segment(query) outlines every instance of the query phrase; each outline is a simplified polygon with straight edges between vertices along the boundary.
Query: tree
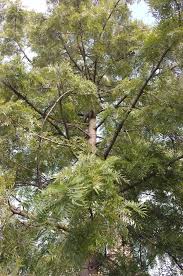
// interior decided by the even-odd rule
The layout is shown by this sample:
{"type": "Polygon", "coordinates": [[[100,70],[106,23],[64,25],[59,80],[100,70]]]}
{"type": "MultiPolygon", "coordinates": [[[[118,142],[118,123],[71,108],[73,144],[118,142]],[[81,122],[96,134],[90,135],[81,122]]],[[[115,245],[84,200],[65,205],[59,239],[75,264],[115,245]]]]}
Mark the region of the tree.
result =
{"type": "Polygon", "coordinates": [[[182,14],[182,4],[176,0],[151,0],[147,1],[157,21],[156,26],[148,27],[130,17],[129,6],[133,1],[49,0],[47,14],[32,12],[23,9],[20,2],[5,1],[1,3],[0,82],[0,133],[1,151],[0,155],[1,173],[0,197],[1,201],[0,221],[1,227],[0,253],[1,275],[88,275],[92,274],[113,275],[148,275],[148,270],[158,257],[167,258],[181,271],[183,267],[182,249],[183,245],[182,220],[183,203],[182,170],[182,147],[183,135],[182,117],[183,87],[182,70],[183,64],[182,53],[183,37],[182,14]]]}

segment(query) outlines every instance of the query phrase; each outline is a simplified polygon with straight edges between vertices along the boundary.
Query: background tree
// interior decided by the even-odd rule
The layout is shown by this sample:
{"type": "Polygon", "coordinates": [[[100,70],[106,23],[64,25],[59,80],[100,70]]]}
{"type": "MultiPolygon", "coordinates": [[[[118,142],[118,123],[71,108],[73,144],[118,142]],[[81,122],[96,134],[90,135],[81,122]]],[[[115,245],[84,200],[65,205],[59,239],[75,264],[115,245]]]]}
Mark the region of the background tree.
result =
{"type": "Polygon", "coordinates": [[[183,245],[182,220],[183,189],[182,184],[182,111],[183,89],[182,68],[183,64],[182,53],[183,34],[182,17],[182,3],[174,0],[147,1],[158,23],[151,28],[130,18],[129,5],[133,1],[49,0],[47,14],[25,11],[19,2],[6,1],[1,3],[0,80],[0,137],[1,149],[0,158],[1,174],[0,199],[1,205],[0,218],[1,230],[0,251],[1,275],[32,275],[86,275],[100,273],[104,275],[148,275],[148,268],[154,264],[156,257],[169,258],[179,271],[183,270],[182,250],[183,245]]]}

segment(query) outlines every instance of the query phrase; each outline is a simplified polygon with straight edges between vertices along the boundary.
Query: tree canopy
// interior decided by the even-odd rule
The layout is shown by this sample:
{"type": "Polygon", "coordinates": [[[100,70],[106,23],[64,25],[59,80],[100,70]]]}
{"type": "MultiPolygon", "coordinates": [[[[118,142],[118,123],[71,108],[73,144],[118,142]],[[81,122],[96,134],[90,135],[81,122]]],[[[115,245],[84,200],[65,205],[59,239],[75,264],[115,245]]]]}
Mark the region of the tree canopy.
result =
{"type": "Polygon", "coordinates": [[[157,22],[153,27],[131,18],[130,6],[135,1],[115,0],[47,0],[48,10],[45,14],[26,10],[19,1],[0,1],[0,146],[0,275],[55,275],[77,275],[142,276],[149,275],[149,268],[153,267],[158,257],[162,262],[168,258],[170,266],[165,275],[179,275],[183,269],[183,181],[182,158],[183,126],[182,122],[183,108],[183,3],[179,0],[150,0],[146,1],[157,22]]]}

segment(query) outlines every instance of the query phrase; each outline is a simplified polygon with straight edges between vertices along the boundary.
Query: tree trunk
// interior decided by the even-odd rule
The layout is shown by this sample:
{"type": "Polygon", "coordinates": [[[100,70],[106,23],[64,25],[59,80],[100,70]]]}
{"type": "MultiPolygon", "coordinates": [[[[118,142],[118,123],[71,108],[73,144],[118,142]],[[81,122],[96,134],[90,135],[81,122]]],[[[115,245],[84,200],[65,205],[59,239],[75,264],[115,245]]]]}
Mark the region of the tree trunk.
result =
{"type": "MultiPolygon", "coordinates": [[[[88,143],[91,148],[91,151],[94,155],[96,152],[96,136],[97,138],[96,131],[96,115],[94,111],[93,110],[88,113],[88,134],[88,143]]],[[[81,276],[98,275],[98,272],[99,264],[95,256],[91,256],[93,257],[88,258],[83,267],[79,275],[81,276]]]]}
{"type": "Polygon", "coordinates": [[[91,147],[91,150],[95,155],[96,151],[96,115],[94,111],[90,111],[88,115],[88,142],[91,147]]]}
{"type": "Polygon", "coordinates": [[[99,263],[95,257],[92,257],[86,261],[84,266],[83,267],[83,268],[80,273],[79,276],[85,276],[94,275],[98,275],[99,263]]]}

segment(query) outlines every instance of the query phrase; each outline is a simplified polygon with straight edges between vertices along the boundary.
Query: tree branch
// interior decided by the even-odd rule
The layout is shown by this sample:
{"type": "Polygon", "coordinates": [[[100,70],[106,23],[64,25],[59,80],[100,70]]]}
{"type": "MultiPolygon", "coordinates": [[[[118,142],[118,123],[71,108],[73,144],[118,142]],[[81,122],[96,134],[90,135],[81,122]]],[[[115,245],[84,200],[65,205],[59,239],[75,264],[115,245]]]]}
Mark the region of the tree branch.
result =
{"type": "Polygon", "coordinates": [[[130,114],[142,95],[144,93],[145,89],[150,81],[154,76],[156,72],[159,68],[159,67],[167,54],[170,50],[171,49],[171,45],[169,48],[165,50],[156,66],[154,67],[149,76],[145,81],[138,93],[134,98],[131,103],[131,104],[123,118],[121,122],[119,123],[117,128],[111,140],[111,141],[107,147],[104,153],[104,157],[105,159],[107,158],[115,143],[117,138],[130,114]]]}
{"type": "MultiPolygon", "coordinates": [[[[69,141],[70,138],[69,131],[67,123],[65,116],[64,112],[63,114],[63,109],[62,100],[61,98],[59,102],[60,112],[61,117],[63,120],[63,124],[65,128],[65,130],[66,136],[69,141]]],[[[57,86],[58,94],[60,96],[61,96],[61,92],[60,91],[59,86],[57,86]]]]}
{"type": "MultiPolygon", "coordinates": [[[[83,59],[85,71],[85,76],[86,74],[87,79],[91,80],[90,72],[88,66],[87,67],[86,57],[86,55],[87,57],[86,52],[83,40],[83,32],[81,22],[79,22],[80,31],[79,36],[80,34],[81,45],[80,47],[79,41],[78,41],[78,45],[81,55],[83,59]]],[[[80,40],[78,38],[77,38],[77,40],[80,40]]]]}
{"type": "Polygon", "coordinates": [[[82,69],[80,67],[77,63],[73,58],[70,53],[70,52],[67,47],[63,38],[62,34],[60,33],[59,32],[59,37],[61,40],[64,48],[67,54],[72,62],[78,70],[82,73],[83,73],[82,69]]]}
{"type": "Polygon", "coordinates": [[[118,0],[114,5],[112,9],[105,22],[102,29],[101,34],[100,32],[99,37],[100,39],[102,35],[107,25],[107,24],[111,17],[116,8],[121,0],[118,0]]]}
{"type": "Polygon", "coordinates": [[[71,93],[70,89],[69,91],[67,91],[59,96],[52,105],[50,109],[46,115],[43,122],[42,129],[43,130],[45,122],[48,121],[48,118],[51,113],[56,106],[58,102],[62,100],[64,97],[70,93],[71,93]]]}
{"type": "Polygon", "coordinates": [[[170,166],[172,165],[176,162],[182,159],[183,159],[183,154],[179,156],[178,156],[170,161],[168,164],[168,166],[172,167],[170,166]]]}
{"type": "Polygon", "coordinates": [[[179,268],[179,269],[183,271],[183,265],[178,262],[177,258],[168,251],[167,254],[168,252],[168,254],[179,268]]]}
{"type": "Polygon", "coordinates": [[[8,200],[8,204],[10,208],[10,210],[13,214],[14,215],[18,215],[25,218],[29,219],[30,217],[28,214],[19,208],[17,208],[11,205],[10,200],[8,200]]]}
{"type": "Polygon", "coordinates": [[[16,42],[19,48],[19,51],[23,53],[24,56],[31,65],[32,63],[31,59],[27,56],[27,55],[23,49],[19,44],[20,43],[16,42]]]}
{"type": "Polygon", "coordinates": [[[65,232],[69,232],[69,231],[68,227],[60,223],[57,223],[56,226],[56,228],[65,232]]]}
{"type": "MultiPolygon", "coordinates": [[[[17,208],[11,205],[10,201],[8,199],[8,204],[13,215],[18,215],[24,218],[29,219],[31,218],[29,214],[26,212],[25,212],[19,208],[17,208]]],[[[52,223],[52,222],[48,220],[46,223],[47,224],[57,228],[57,229],[61,230],[65,232],[69,232],[69,230],[67,226],[63,224],[59,223],[52,223]]]]}
{"type": "MultiPolygon", "coordinates": [[[[133,184],[126,187],[121,190],[122,193],[126,192],[138,186],[139,186],[145,182],[153,177],[155,177],[158,173],[158,171],[150,171],[152,172],[148,172],[150,173],[146,175],[142,180],[138,181],[133,184]]],[[[170,167],[176,162],[182,159],[183,159],[183,155],[180,155],[173,159],[168,162],[166,168],[167,170],[170,167]]]]}
{"type": "MultiPolygon", "coordinates": [[[[102,30],[99,35],[99,40],[100,40],[104,32],[107,25],[107,24],[116,8],[121,0],[118,0],[114,5],[111,11],[103,25],[102,30]]],[[[97,70],[98,61],[98,57],[97,56],[94,62],[94,68],[93,79],[94,83],[96,82],[97,70]]]]}
{"type": "MultiPolygon", "coordinates": [[[[18,98],[22,100],[30,107],[43,118],[45,118],[45,113],[40,110],[31,102],[29,100],[26,96],[22,94],[15,88],[9,83],[8,83],[5,81],[1,81],[4,85],[5,86],[11,90],[18,98]]],[[[65,137],[64,133],[61,130],[51,119],[47,116],[46,120],[55,128],[60,135],[65,137]]]]}
{"type": "MultiPolygon", "coordinates": [[[[125,95],[122,97],[121,98],[114,106],[115,109],[117,109],[120,105],[127,97],[129,95],[125,95]]],[[[100,121],[102,122],[99,122],[96,128],[97,129],[105,122],[109,115],[108,115],[102,120],[100,121]]]]}

